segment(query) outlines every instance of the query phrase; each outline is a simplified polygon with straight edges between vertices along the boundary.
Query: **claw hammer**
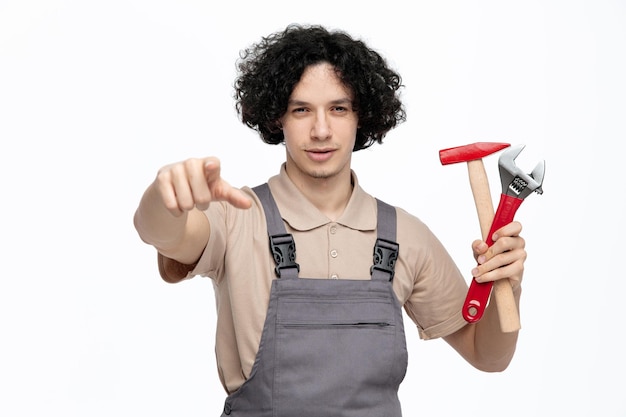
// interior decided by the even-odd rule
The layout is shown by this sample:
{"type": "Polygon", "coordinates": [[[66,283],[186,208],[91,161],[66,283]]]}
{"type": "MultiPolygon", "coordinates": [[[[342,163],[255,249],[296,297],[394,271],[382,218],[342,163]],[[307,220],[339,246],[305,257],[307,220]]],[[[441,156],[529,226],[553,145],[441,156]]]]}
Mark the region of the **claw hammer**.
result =
{"type": "MultiPolygon", "coordinates": [[[[440,162],[444,165],[465,162],[467,165],[469,180],[478,216],[482,238],[486,242],[495,214],[488,179],[482,159],[511,145],[507,143],[491,142],[477,142],[472,144],[439,150],[440,162]]],[[[498,307],[500,325],[502,332],[514,332],[521,328],[519,316],[511,285],[508,279],[494,281],[493,288],[493,294],[498,307]]]]}

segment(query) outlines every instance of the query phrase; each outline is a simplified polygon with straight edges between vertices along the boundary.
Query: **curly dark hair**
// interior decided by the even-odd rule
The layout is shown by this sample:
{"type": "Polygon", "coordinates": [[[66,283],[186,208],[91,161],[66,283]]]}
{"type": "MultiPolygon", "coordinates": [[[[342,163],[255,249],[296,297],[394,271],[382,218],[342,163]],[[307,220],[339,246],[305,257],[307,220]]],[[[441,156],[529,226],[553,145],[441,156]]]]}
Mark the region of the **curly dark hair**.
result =
{"type": "Polygon", "coordinates": [[[295,24],[287,26],[285,30],[265,37],[261,41],[242,51],[237,66],[239,73],[234,85],[235,89],[236,108],[242,122],[259,133],[263,141],[270,144],[284,143],[284,136],[278,121],[286,111],[289,97],[307,67],[322,62],[327,62],[334,67],[342,83],[354,93],[354,108],[358,115],[359,122],[354,151],[367,148],[376,142],[381,143],[387,132],[406,119],[406,113],[398,95],[402,82],[400,75],[390,69],[382,56],[362,42],[341,31],[330,31],[319,25],[304,26],[295,24]]]}

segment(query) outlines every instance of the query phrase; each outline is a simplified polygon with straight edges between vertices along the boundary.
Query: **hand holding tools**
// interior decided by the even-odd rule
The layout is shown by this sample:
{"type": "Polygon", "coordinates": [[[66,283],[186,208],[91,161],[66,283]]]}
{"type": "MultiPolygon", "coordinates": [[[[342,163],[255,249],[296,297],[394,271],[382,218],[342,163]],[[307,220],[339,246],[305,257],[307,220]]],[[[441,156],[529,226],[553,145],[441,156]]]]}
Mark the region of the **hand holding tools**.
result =
{"type": "MultiPolygon", "coordinates": [[[[473,144],[444,149],[439,152],[440,160],[443,165],[463,162],[467,163],[469,179],[479,220],[482,239],[486,241],[494,218],[494,209],[488,180],[482,159],[505,148],[510,147],[509,143],[487,142],[478,142],[473,144]]],[[[517,330],[521,327],[517,308],[509,280],[500,280],[495,283],[494,294],[498,307],[500,324],[502,332],[512,332],[517,330]]],[[[464,307],[463,314],[467,321],[466,309],[464,307]]]]}
{"type": "MultiPolygon", "coordinates": [[[[543,194],[542,186],[545,170],[545,165],[544,161],[539,162],[530,174],[526,174],[516,166],[515,160],[524,148],[524,145],[517,145],[503,152],[499,159],[499,167],[502,189],[500,200],[495,216],[485,241],[490,247],[493,243],[492,236],[496,230],[512,221],[517,210],[526,197],[533,192],[543,194]]],[[[471,323],[477,321],[483,316],[494,282],[477,283],[473,278],[463,308],[464,319],[471,323]]],[[[500,304],[497,305],[500,311],[500,304]]]]}

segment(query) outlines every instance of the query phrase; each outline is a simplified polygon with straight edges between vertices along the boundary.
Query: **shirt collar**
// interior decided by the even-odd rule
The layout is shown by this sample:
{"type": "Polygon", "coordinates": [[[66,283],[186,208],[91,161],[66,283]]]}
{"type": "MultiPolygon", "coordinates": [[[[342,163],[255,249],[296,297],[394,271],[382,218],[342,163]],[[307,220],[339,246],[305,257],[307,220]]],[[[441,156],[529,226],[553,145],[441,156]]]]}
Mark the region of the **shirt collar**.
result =
{"type": "MultiPolygon", "coordinates": [[[[307,231],[331,223],[329,219],[312,204],[295,186],[286,173],[285,164],[282,164],[279,174],[269,179],[268,183],[282,217],[294,230],[307,231]]],[[[359,186],[356,174],[351,170],[352,180],[354,185],[352,194],[344,211],[337,223],[353,229],[362,231],[375,230],[376,226],[376,201],[359,186]]]]}

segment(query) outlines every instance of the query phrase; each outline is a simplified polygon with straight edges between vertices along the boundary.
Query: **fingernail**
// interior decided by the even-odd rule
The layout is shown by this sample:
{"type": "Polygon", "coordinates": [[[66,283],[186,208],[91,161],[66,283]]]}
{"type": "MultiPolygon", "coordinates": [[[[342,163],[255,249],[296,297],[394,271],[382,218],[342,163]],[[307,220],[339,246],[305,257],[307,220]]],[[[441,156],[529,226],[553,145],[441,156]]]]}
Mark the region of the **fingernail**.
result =
{"type": "Polygon", "coordinates": [[[479,264],[483,264],[486,260],[486,257],[483,255],[479,255],[477,259],[477,261],[479,264]]]}
{"type": "Polygon", "coordinates": [[[478,268],[473,268],[475,269],[472,269],[471,273],[473,277],[477,277],[479,274],[479,272],[478,268]]]}

